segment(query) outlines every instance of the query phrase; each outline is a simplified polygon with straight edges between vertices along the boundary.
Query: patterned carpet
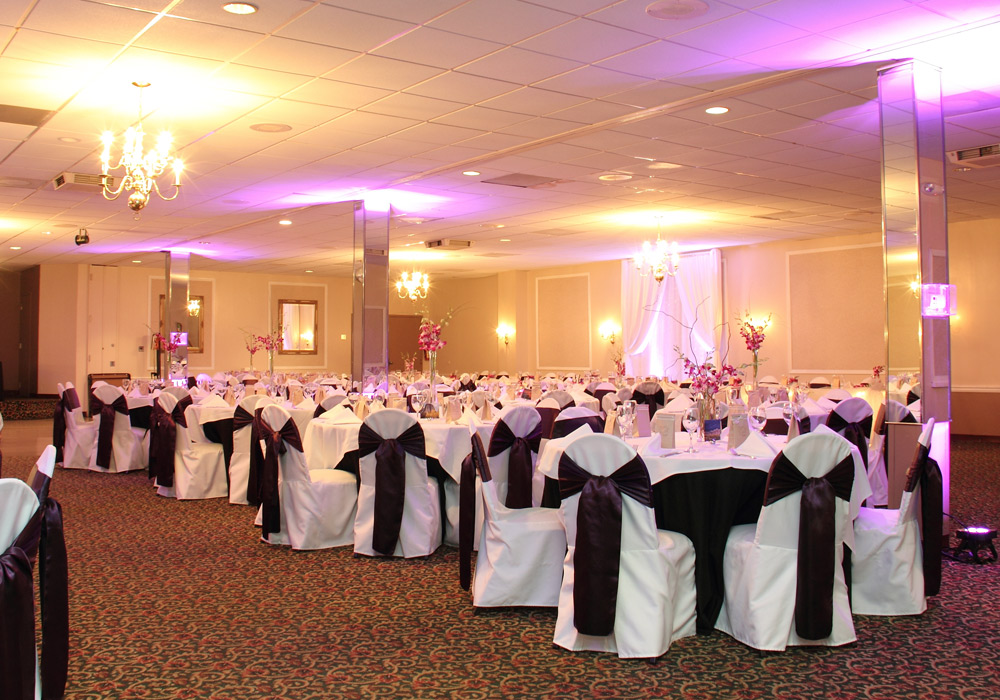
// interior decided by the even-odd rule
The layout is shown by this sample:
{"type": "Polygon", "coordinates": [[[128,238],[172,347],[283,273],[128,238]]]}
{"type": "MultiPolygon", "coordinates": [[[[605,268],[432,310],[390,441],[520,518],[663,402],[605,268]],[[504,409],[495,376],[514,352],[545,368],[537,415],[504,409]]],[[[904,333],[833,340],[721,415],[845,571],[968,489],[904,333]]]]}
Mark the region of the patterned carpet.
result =
{"type": "MultiPolygon", "coordinates": [[[[157,497],[142,472],[116,476],[59,470],[51,492],[63,503],[71,568],[71,659],[67,698],[82,700],[148,698],[262,699],[365,698],[554,698],[682,698],[686,700],[780,698],[979,700],[1000,698],[1000,567],[945,563],[943,590],[923,616],[904,618],[857,617],[858,644],[838,649],[793,648],[782,654],[760,654],[719,633],[680,640],[655,664],[596,653],[570,653],[552,646],[555,611],[527,610],[475,613],[457,582],[457,551],[446,547],[424,561],[354,559],[349,549],[302,553],[259,544],[251,509],[216,501],[178,502],[157,497]]],[[[1000,444],[955,440],[952,467],[952,510],[961,518],[998,524],[1000,444]]],[[[5,473],[28,471],[29,459],[5,462],[5,473]]]]}

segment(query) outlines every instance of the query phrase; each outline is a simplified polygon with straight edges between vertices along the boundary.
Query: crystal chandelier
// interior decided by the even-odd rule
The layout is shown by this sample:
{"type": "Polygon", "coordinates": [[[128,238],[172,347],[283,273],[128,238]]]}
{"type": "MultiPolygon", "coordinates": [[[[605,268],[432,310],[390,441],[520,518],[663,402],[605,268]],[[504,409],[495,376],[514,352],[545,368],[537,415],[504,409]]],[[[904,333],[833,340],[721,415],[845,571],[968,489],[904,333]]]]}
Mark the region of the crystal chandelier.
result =
{"type": "Polygon", "coordinates": [[[429,278],[427,274],[414,271],[411,273],[403,272],[400,278],[396,283],[397,292],[400,298],[408,298],[413,301],[426,298],[429,287],[429,278]]]}
{"type": "Polygon", "coordinates": [[[657,237],[654,245],[644,240],[641,251],[634,256],[636,267],[640,274],[644,276],[651,274],[658,283],[663,281],[665,276],[675,276],[679,268],[679,251],[677,241],[669,242],[662,240],[660,230],[662,217],[657,217],[657,237]]]}
{"type": "Polygon", "coordinates": [[[183,168],[182,160],[171,157],[172,136],[168,131],[161,132],[154,148],[147,153],[143,151],[144,132],[142,126],[142,89],[148,87],[149,83],[132,82],[140,90],[139,105],[139,117],[137,125],[126,129],[122,152],[117,164],[111,166],[111,148],[115,136],[109,131],[104,132],[102,139],[104,149],[101,155],[103,194],[106,199],[115,201],[124,190],[133,190],[128,199],[128,207],[136,213],[136,219],[140,212],[148,203],[153,192],[166,201],[174,200],[179,194],[181,172],[183,168]],[[156,180],[172,162],[174,194],[167,196],[161,193],[156,180]],[[124,174],[117,188],[113,188],[114,178],[109,176],[109,170],[117,170],[124,169],[124,174]]]}

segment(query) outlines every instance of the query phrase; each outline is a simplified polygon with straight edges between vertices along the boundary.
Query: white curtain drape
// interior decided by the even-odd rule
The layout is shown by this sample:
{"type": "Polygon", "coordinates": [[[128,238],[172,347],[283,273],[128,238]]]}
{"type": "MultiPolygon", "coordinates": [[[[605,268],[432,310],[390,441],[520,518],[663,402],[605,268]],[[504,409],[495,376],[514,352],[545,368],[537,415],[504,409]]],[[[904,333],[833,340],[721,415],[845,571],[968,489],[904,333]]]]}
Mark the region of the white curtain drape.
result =
{"type": "Polygon", "coordinates": [[[683,255],[676,276],[666,278],[659,284],[650,276],[641,276],[629,260],[622,262],[622,309],[624,350],[627,373],[634,376],[668,376],[676,380],[681,376],[682,364],[678,358],[678,350],[697,362],[716,359],[714,352],[721,342],[722,301],[721,252],[717,249],[683,255]]]}

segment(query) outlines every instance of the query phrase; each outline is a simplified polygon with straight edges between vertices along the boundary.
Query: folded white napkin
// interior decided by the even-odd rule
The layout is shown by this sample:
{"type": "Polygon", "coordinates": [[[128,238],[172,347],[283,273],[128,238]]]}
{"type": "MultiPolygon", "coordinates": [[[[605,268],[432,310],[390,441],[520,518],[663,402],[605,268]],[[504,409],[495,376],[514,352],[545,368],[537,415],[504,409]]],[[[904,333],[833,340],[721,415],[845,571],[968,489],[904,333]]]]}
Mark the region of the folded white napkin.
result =
{"type": "Polygon", "coordinates": [[[772,445],[762,434],[755,432],[751,432],[747,439],[736,449],[738,455],[754,457],[771,458],[775,457],[779,450],[772,445]]]}
{"type": "Polygon", "coordinates": [[[308,397],[304,397],[298,404],[296,404],[295,408],[300,409],[306,409],[314,411],[317,405],[312,398],[308,397]]]}
{"type": "Polygon", "coordinates": [[[454,422],[459,425],[467,425],[478,426],[482,424],[482,422],[474,410],[471,410],[467,407],[463,407],[462,415],[454,422]]]}
{"type": "Polygon", "coordinates": [[[222,397],[215,394],[210,394],[200,401],[199,405],[203,407],[218,407],[225,408],[229,406],[229,405],[222,397]]]}
{"type": "Polygon", "coordinates": [[[341,404],[321,414],[320,418],[335,424],[360,424],[362,421],[354,413],[348,404],[341,404]]]}
{"type": "Polygon", "coordinates": [[[688,409],[694,403],[690,397],[684,395],[680,395],[670,401],[664,406],[663,410],[669,413],[682,413],[688,409]]]}

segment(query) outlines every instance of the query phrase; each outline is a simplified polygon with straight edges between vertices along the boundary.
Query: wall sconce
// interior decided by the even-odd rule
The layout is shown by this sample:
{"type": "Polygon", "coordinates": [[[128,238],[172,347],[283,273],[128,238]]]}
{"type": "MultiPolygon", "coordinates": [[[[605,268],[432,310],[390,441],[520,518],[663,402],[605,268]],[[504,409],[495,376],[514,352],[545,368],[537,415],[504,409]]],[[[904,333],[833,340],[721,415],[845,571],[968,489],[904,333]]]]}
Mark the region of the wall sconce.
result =
{"type": "Polygon", "coordinates": [[[514,328],[504,323],[500,323],[496,329],[496,333],[499,339],[503,340],[505,347],[509,345],[510,339],[514,334],[514,328]]]}
{"type": "Polygon", "coordinates": [[[621,330],[613,321],[608,320],[602,323],[599,327],[599,333],[602,339],[606,340],[613,346],[621,330]]]}
{"type": "Polygon", "coordinates": [[[187,311],[189,316],[198,316],[200,313],[200,300],[196,298],[189,298],[187,305],[187,311]]]}

